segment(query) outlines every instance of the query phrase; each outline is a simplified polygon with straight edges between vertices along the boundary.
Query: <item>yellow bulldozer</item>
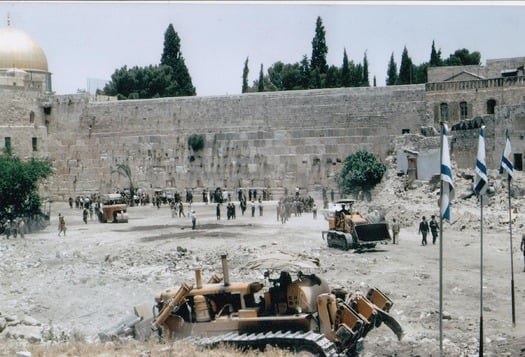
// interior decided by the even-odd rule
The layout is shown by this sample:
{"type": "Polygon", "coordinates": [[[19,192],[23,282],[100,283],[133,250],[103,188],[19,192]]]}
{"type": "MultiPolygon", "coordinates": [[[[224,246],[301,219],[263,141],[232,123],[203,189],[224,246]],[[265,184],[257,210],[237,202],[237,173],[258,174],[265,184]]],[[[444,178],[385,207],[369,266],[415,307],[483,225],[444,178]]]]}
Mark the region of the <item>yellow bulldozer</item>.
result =
{"type": "Polygon", "coordinates": [[[269,271],[264,274],[268,287],[262,282],[241,283],[230,281],[227,255],[221,255],[223,275],[215,273],[207,282],[203,282],[200,269],[195,269],[195,281],[184,281],[179,288],[167,289],[156,295],[153,309],[143,306],[136,306],[128,327],[122,325],[118,331],[129,331],[138,339],[149,339],[155,330],[163,340],[175,340],[200,346],[211,347],[226,344],[241,349],[258,349],[262,351],[269,345],[284,349],[323,357],[356,356],[363,348],[363,340],[370,330],[378,327],[383,323],[391,329],[400,340],[404,336],[400,324],[388,313],[393,305],[392,300],[377,288],[372,288],[365,294],[349,294],[343,289],[330,290],[328,282],[314,274],[303,274],[300,270],[294,280],[288,271],[281,271],[277,278],[271,278],[269,271]]]}
{"type": "Polygon", "coordinates": [[[322,238],[327,241],[328,247],[333,247],[345,250],[352,249],[361,250],[375,248],[377,243],[383,243],[391,240],[388,225],[380,215],[369,215],[365,217],[357,211],[353,210],[354,200],[338,200],[330,210],[323,212],[325,218],[328,222],[329,229],[326,231],[322,231],[322,238]]]}

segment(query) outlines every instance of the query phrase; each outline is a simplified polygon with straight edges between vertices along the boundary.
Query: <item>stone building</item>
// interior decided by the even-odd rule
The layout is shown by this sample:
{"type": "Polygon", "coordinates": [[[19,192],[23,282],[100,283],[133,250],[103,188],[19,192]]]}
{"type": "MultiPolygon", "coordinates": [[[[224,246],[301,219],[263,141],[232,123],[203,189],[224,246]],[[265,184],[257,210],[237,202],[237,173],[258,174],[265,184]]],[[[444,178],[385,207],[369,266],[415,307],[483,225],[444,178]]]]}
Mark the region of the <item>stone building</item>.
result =
{"type": "Polygon", "coordinates": [[[474,167],[479,126],[487,125],[487,165],[496,169],[503,148],[505,129],[510,128],[516,165],[520,169],[524,149],[525,121],[523,58],[487,61],[486,66],[442,67],[429,69],[429,82],[425,84],[366,88],[346,88],[300,91],[271,92],[224,96],[163,98],[159,99],[118,101],[82,94],[56,95],[52,92],[51,77],[44,52],[29,36],[9,27],[0,31],[0,144],[21,158],[48,158],[52,160],[55,173],[44,185],[45,195],[55,200],[63,200],[70,196],[95,192],[104,193],[126,188],[130,183],[114,171],[117,164],[125,164],[130,167],[135,187],[151,192],[156,189],[193,189],[196,193],[217,187],[232,191],[242,188],[269,188],[277,199],[284,190],[298,186],[318,194],[324,186],[337,191],[336,175],[347,155],[358,150],[372,151],[382,159],[397,153],[399,171],[412,173],[415,178],[428,179],[439,170],[439,125],[446,120],[452,128],[451,155],[459,167],[474,167]],[[203,148],[192,148],[187,140],[196,136],[204,142],[203,148]]]}

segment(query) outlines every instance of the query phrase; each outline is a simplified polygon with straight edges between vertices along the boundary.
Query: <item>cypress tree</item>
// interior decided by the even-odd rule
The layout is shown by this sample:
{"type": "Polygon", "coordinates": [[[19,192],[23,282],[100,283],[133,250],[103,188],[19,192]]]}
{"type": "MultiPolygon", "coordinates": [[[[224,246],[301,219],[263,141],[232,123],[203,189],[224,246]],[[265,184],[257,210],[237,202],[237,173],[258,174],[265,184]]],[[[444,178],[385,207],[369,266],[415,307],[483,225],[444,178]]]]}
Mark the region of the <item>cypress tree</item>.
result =
{"type": "Polygon", "coordinates": [[[410,84],[413,82],[412,79],[413,64],[411,58],[409,57],[407,49],[405,45],[402,55],[400,69],[399,73],[398,84],[410,84]]]}
{"type": "Polygon", "coordinates": [[[365,52],[363,62],[362,77],[362,81],[361,86],[370,87],[369,78],[368,63],[366,51],[365,52]]]}
{"type": "Polygon", "coordinates": [[[258,92],[264,92],[264,79],[263,68],[263,64],[261,64],[260,69],[258,85],[258,92]]]}
{"type": "Polygon", "coordinates": [[[432,43],[431,52],[429,66],[433,67],[434,66],[441,66],[442,64],[441,54],[441,50],[436,52],[434,40],[432,43]]]}
{"type": "Polygon", "coordinates": [[[397,82],[398,77],[397,76],[397,65],[395,61],[394,60],[394,53],[392,53],[388,66],[387,72],[386,85],[395,85],[397,82]]]}
{"type": "Polygon", "coordinates": [[[164,47],[161,59],[161,65],[165,65],[171,67],[175,73],[171,80],[179,86],[175,90],[175,96],[187,96],[196,94],[195,87],[193,86],[191,77],[185,64],[184,58],[180,50],[180,39],[178,35],[175,31],[172,24],[170,24],[167,29],[164,36],[164,47]]]}
{"type": "Polygon", "coordinates": [[[247,92],[248,88],[248,76],[249,72],[248,63],[248,57],[247,57],[244,64],[243,74],[242,87],[242,93],[243,93],[247,92]]]}
{"type": "Polygon", "coordinates": [[[342,87],[350,87],[351,85],[351,76],[349,63],[347,53],[345,47],[343,57],[343,62],[341,72],[341,83],[342,87]]]}
{"type": "Polygon", "coordinates": [[[321,17],[318,17],[316,22],[315,35],[312,41],[312,49],[311,66],[311,70],[318,70],[320,74],[326,73],[328,66],[327,67],[326,57],[328,50],[326,43],[324,26],[323,26],[321,17]]]}

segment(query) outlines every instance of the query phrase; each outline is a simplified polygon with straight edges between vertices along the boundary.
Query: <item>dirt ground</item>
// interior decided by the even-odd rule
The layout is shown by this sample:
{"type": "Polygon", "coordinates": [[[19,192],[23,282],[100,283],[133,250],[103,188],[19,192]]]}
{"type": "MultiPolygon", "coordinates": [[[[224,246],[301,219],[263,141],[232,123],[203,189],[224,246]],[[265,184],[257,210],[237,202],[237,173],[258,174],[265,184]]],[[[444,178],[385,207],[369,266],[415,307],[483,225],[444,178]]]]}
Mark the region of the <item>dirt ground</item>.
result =
{"type": "MultiPolygon", "coordinates": [[[[391,313],[403,327],[405,335],[401,341],[383,324],[366,337],[362,356],[439,356],[439,244],[421,246],[417,226],[422,215],[438,214],[436,187],[424,182],[405,192],[401,178],[392,176],[377,189],[370,203],[359,202],[355,207],[363,213],[375,211],[385,214],[388,222],[395,216],[402,224],[399,245],[381,244],[374,250],[362,253],[328,248],[320,233],[328,228],[321,214],[314,220],[311,213],[296,217],[283,224],[276,220],[276,201],[264,202],[264,216],[237,213],[236,220],[227,220],[223,208],[223,218],[217,222],[214,205],[193,204],[198,216],[197,230],[192,231],[189,217],[173,218],[167,205],[159,209],[151,206],[129,208],[129,224],[101,224],[94,218],[83,224],[81,211],[60,202],[53,203],[51,224],[42,232],[26,235],[25,239],[0,240],[0,314],[19,317],[28,316],[43,322],[54,335],[80,335],[93,342],[98,333],[111,327],[133,311],[133,305],[153,302],[154,294],[169,287],[177,287],[185,280],[194,280],[194,268],[201,267],[204,279],[221,270],[220,254],[228,254],[231,281],[264,281],[263,272],[271,267],[277,275],[280,267],[317,274],[327,279],[332,287],[344,287],[350,292],[365,292],[374,285],[390,296],[394,303],[391,313]],[[64,213],[68,229],[66,237],[57,237],[57,214],[64,213]]],[[[523,256],[518,248],[525,220],[520,214],[521,198],[512,199],[517,211],[513,225],[513,243],[516,325],[512,326],[511,273],[507,197],[506,190],[500,187],[504,181],[496,179],[496,194],[485,200],[483,238],[483,314],[480,313],[480,254],[479,203],[475,197],[465,198],[461,194],[469,193],[470,181],[457,175],[452,224],[445,223],[443,229],[443,307],[447,318],[443,320],[443,348],[445,356],[472,356],[478,354],[481,314],[484,322],[484,350],[486,356],[525,356],[525,322],[521,320],[525,310],[525,278],[523,256]]],[[[0,334],[0,341],[13,344],[4,334],[0,334]]],[[[523,187],[520,177],[513,184],[523,187]]]]}

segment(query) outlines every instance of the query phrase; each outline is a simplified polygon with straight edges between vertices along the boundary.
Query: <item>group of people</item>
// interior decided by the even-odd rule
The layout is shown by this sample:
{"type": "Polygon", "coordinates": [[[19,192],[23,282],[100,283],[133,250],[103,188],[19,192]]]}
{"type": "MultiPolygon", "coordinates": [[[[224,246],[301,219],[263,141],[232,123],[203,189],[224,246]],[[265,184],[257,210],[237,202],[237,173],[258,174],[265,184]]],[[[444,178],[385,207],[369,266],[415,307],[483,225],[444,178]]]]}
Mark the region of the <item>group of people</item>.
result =
{"type": "Polygon", "coordinates": [[[26,229],[24,219],[20,217],[17,218],[13,220],[8,219],[3,225],[5,236],[6,234],[6,239],[9,239],[12,235],[15,239],[19,233],[21,238],[24,238],[26,229]]]}
{"type": "Polygon", "coordinates": [[[427,221],[425,216],[422,216],[421,222],[419,223],[419,227],[418,232],[422,237],[421,245],[426,247],[427,243],[427,236],[429,231],[431,232],[432,236],[432,243],[435,244],[437,239],[437,235],[440,227],[436,219],[435,215],[432,215],[431,218],[430,222],[427,221]]]}
{"type": "MultiPolygon", "coordinates": [[[[418,234],[421,234],[422,239],[421,243],[422,247],[427,245],[427,236],[430,231],[432,238],[432,243],[435,244],[437,240],[438,233],[440,228],[435,215],[432,215],[430,221],[427,221],[426,217],[422,216],[421,220],[418,226],[418,234]]],[[[399,240],[400,226],[394,217],[391,227],[392,235],[392,244],[399,244],[399,240]]],[[[525,244],[524,247],[525,250],[525,244]]]]}

